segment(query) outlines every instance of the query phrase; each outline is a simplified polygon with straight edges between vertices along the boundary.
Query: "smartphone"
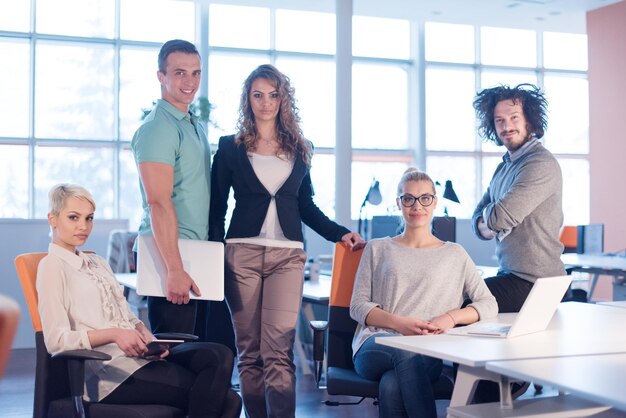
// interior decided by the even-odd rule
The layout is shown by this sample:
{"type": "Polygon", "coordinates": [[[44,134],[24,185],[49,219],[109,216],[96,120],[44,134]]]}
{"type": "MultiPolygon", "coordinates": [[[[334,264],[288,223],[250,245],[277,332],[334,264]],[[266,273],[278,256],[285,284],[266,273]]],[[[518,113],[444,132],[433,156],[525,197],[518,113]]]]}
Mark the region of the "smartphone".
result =
{"type": "Polygon", "coordinates": [[[157,356],[169,349],[169,348],[184,342],[184,340],[154,340],[147,343],[148,351],[143,354],[143,357],[157,356]]]}

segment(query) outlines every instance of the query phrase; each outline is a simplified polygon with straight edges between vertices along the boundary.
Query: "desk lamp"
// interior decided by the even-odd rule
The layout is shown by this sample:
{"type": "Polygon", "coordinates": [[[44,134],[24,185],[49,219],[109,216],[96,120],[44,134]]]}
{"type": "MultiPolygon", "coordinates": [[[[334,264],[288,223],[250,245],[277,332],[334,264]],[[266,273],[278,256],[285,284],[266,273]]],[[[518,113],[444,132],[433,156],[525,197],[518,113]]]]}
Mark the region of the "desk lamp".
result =
{"type": "MultiPolygon", "coordinates": [[[[459,200],[457,195],[453,188],[451,180],[446,180],[443,194],[443,198],[449,200],[453,202],[460,203],[460,200],[459,200]]],[[[447,206],[444,206],[444,216],[448,216],[447,206]]],[[[440,186],[440,182],[435,182],[437,183],[435,184],[440,186]]]]}
{"type": "Polygon", "coordinates": [[[379,182],[374,178],[362,204],[360,207],[359,212],[358,231],[361,235],[364,240],[367,240],[368,228],[368,222],[367,217],[363,223],[362,212],[367,203],[374,205],[379,205],[382,201],[382,196],[379,187],[379,182]],[[362,222],[363,224],[363,231],[362,228],[362,222]]]}

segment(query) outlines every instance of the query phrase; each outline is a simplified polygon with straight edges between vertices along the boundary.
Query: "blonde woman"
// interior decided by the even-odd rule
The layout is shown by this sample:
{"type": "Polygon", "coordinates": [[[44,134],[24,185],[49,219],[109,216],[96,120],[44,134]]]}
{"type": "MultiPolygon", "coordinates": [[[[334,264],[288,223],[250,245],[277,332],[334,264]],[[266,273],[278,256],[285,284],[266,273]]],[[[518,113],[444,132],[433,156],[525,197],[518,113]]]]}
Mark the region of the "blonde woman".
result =
{"type": "Polygon", "coordinates": [[[163,404],[185,409],[189,417],[221,417],[223,408],[228,404],[241,402],[229,389],[233,357],[231,351],[223,345],[210,343],[186,343],[154,355],[146,356],[148,343],[155,338],[141,321],[132,313],[110,268],[102,257],[82,252],[77,248],[84,245],[92,231],[96,206],[93,198],[87,190],[77,185],[59,184],[51,189],[49,194],[50,208],[48,219],[53,234],[48,254],[39,264],[37,276],[39,307],[46,347],[51,354],[74,349],[94,349],[109,354],[113,359],[104,362],[88,360],[85,365],[85,397],[87,401],[120,404],[163,404]]]}
{"type": "Polygon", "coordinates": [[[440,333],[459,324],[469,324],[483,318],[497,315],[497,305],[469,256],[460,245],[439,240],[431,232],[431,224],[437,199],[433,182],[427,174],[412,168],[406,171],[398,185],[397,205],[402,212],[404,231],[398,236],[372,240],[366,246],[358,269],[350,307],[351,316],[358,323],[353,342],[354,363],[357,374],[371,380],[379,380],[380,417],[436,418],[436,408],[431,383],[438,379],[442,371],[442,360],[376,344],[375,338],[396,335],[430,335],[440,333]],[[465,308],[460,308],[467,295],[473,302],[465,308]]]}

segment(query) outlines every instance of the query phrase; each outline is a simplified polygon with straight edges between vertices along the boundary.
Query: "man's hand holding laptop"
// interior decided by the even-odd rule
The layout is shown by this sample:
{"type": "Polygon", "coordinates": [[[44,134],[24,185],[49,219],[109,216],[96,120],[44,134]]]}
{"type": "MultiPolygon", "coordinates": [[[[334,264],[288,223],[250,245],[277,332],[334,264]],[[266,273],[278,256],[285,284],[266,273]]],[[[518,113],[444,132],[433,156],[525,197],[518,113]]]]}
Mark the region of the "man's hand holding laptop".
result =
{"type": "Polygon", "coordinates": [[[200,290],[195,282],[185,270],[181,268],[180,270],[168,270],[166,281],[166,296],[167,300],[175,304],[188,304],[190,299],[189,291],[193,292],[197,296],[201,296],[200,290]]]}

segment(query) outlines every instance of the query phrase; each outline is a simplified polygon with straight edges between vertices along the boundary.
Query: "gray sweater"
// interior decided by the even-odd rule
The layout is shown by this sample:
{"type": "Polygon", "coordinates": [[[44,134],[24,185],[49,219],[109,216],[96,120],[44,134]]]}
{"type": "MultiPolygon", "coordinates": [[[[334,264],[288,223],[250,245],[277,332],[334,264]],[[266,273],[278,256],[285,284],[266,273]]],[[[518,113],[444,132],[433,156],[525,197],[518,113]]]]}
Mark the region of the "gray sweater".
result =
{"type": "Polygon", "coordinates": [[[562,176],[559,164],[553,155],[536,140],[531,140],[511,155],[506,153],[501,164],[497,167],[489,186],[473,214],[473,224],[475,235],[484,240],[476,228],[478,218],[483,215],[488,227],[499,235],[496,238],[496,253],[501,273],[511,273],[533,283],[537,278],[564,275],[565,270],[560,258],[564,247],[559,240],[560,227],[563,223],[562,200],[562,176]]]}
{"type": "Polygon", "coordinates": [[[366,339],[374,334],[381,333],[395,334],[393,330],[382,329],[365,325],[366,317],[375,306],[387,312],[402,316],[409,316],[424,320],[431,320],[446,312],[460,308],[465,298],[469,298],[473,301],[470,306],[474,307],[481,318],[495,317],[498,309],[496,301],[489,291],[468,254],[460,245],[448,242],[437,248],[417,249],[404,246],[388,238],[370,240],[363,253],[356,276],[350,308],[350,316],[358,323],[352,346],[354,355],[366,339]]]}

